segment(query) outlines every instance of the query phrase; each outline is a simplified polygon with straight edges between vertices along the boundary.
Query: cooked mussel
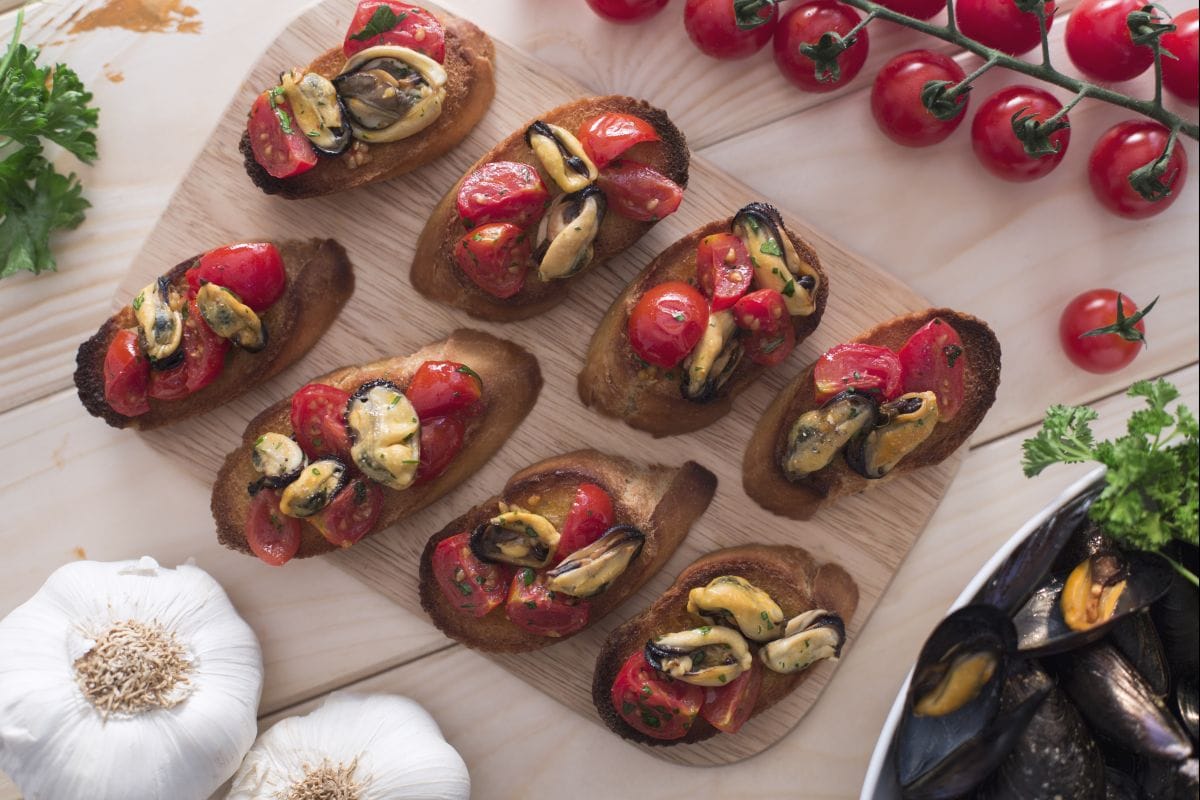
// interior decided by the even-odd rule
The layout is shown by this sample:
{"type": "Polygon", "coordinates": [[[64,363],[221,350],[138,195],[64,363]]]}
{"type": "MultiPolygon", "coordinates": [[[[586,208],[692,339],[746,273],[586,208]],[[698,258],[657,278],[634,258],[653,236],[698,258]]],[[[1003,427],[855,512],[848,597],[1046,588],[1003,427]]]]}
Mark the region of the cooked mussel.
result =
{"type": "Polygon", "coordinates": [[[397,141],[419,132],[435,121],[441,113],[447,76],[443,67],[432,59],[409,48],[390,45],[380,45],[362,50],[350,57],[341,73],[333,82],[344,108],[354,137],[369,143],[397,141]]]}
{"type": "Polygon", "coordinates": [[[1148,611],[1141,611],[1116,620],[1108,631],[1108,639],[1146,681],[1155,695],[1165,699],[1170,690],[1171,680],[1163,648],[1148,611]]]}
{"type": "Polygon", "coordinates": [[[525,132],[526,141],[546,171],[563,192],[575,194],[595,182],[598,176],[598,170],[576,137],[569,131],[562,127],[537,120],[525,132]]]}
{"type": "Polygon", "coordinates": [[[265,348],[268,340],[267,329],[255,312],[241,301],[231,290],[213,283],[204,283],[199,289],[195,298],[196,306],[205,322],[213,332],[249,352],[259,352],[265,348]]]}
{"type": "Polygon", "coordinates": [[[376,380],[365,383],[351,396],[346,409],[346,428],[351,444],[351,456],[356,466],[369,478],[391,488],[401,490],[408,488],[415,479],[420,459],[420,428],[418,416],[411,403],[396,385],[386,380],[376,380]]]}
{"type": "Polygon", "coordinates": [[[715,687],[725,685],[752,667],[753,658],[745,640],[737,630],[721,626],[705,626],[659,636],[647,642],[644,651],[647,662],[656,669],[674,678],[693,685],[715,687]]]}
{"type": "Polygon", "coordinates": [[[747,247],[755,272],[755,283],[760,288],[775,289],[781,293],[790,314],[794,316],[808,316],[816,310],[816,297],[820,282],[819,274],[797,252],[776,208],[764,203],[754,202],[740,209],[733,218],[732,231],[747,247]]]}
{"type": "Polygon", "coordinates": [[[714,398],[733,375],[744,353],[744,349],[737,334],[737,328],[731,310],[726,310],[710,313],[706,329],[699,342],[682,363],[681,389],[684,397],[697,402],[706,402],[714,398]]]}
{"type": "Polygon", "coordinates": [[[784,628],[782,637],[765,645],[760,651],[760,658],[770,670],[780,673],[793,673],[802,671],[821,660],[838,660],[845,641],[845,626],[839,614],[822,609],[814,609],[792,618],[784,628]]]}
{"type": "Polygon", "coordinates": [[[326,458],[311,463],[292,481],[283,490],[280,497],[279,506],[280,511],[287,516],[301,518],[312,516],[324,508],[344,487],[348,479],[346,465],[336,458],[326,458]]]}
{"type": "Polygon", "coordinates": [[[632,560],[641,552],[646,536],[634,526],[621,525],[612,527],[598,540],[570,554],[558,565],[546,573],[546,585],[549,590],[581,598],[591,597],[602,592],[627,569],[632,560]]]}
{"type": "Polygon", "coordinates": [[[269,431],[256,439],[251,458],[253,466],[262,475],[255,485],[276,488],[284,486],[296,479],[308,461],[300,446],[293,438],[269,431]]]}
{"type": "Polygon", "coordinates": [[[912,452],[932,435],[939,417],[937,399],[933,391],[907,393],[879,406],[875,427],[862,436],[851,441],[845,450],[847,462],[856,472],[869,479],[883,478],[906,456],[912,452]]]}
{"type": "Polygon", "coordinates": [[[475,528],[470,538],[471,551],[480,559],[489,562],[498,562],[534,568],[544,567],[551,562],[558,546],[561,535],[551,522],[542,516],[516,506],[511,506],[502,502],[499,506],[499,514],[475,528]]]}
{"type": "Polygon", "coordinates": [[[1198,691],[1197,679],[1194,675],[1181,678],[1175,690],[1175,707],[1178,717],[1183,724],[1194,744],[1200,739],[1200,695],[1198,691]]]}
{"type": "Polygon", "coordinates": [[[1195,800],[1200,794],[1200,762],[1195,756],[1181,761],[1168,761],[1157,759],[1148,759],[1143,766],[1139,778],[1143,796],[1151,800],[1195,800]]]}
{"type": "Polygon", "coordinates": [[[789,431],[782,467],[788,480],[799,480],[828,466],[848,443],[872,429],[878,414],[878,406],[870,396],[849,390],[833,397],[820,408],[806,412],[798,418],[789,431]]]}
{"type": "Polygon", "coordinates": [[[169,281],[164,275],[147,286],[132,300],[132,308],[139,327],[140,334],[139,338],[152,366],[158,369],[168,369],[177,365],[183,359],[183,352],[180,348],[183,331],[183,321],[181,311],[185,300],[172,287],[169,281]]]}
{"type": "Polygon", "coordinates": [[[763,642],[778,638],[783,633],[785,614],[769,594],[740,576],[732,575],[723,575],[712,579],[706,586],[693,588],[689,591],[686,611],[709,625],[719,625],[738,629],[746,638],[756,642],[763,642]]]}
{"type": "Polygon", "coordinates": [[[294,123],[318,153],[326,155],[338,155],[347,149],[352,139],[350,127],[346,122],[343,105],[332,82],[318,73],[292,70],[281,76],[281,87],[294,117],[294,123]]]}
{"type": "Polygon", "coordinates": [[[545,281],[560,279],[576,274],[590,263],[594,254],[594,242],[605,214],[606,202],[603,194],[594,186],[586,186],[578,192],[558,195],[552,202],[539,224],[534,257],[539,266],[539,277],[545,281]]]}

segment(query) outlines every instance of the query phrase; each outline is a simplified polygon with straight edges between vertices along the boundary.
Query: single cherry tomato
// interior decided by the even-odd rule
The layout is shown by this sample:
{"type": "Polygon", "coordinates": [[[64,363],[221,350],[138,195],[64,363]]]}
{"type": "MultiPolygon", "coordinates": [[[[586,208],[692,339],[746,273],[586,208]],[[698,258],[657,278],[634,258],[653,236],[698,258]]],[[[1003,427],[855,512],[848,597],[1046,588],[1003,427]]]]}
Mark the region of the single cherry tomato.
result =
{"type": "Polygon", "coordinates": [[[1027,154],[1024,145],[1013,132],[1013,120],[1015,116],[1043,121],[1053,116],[1062,108],[1061,103],[1051,94],[1038,88],[1018,85],[1003,88],[985,101],[975,114],[971,127],[972,144],[976,157],[987,170],[1001,179],[1016,182],[1027,182],[1045,176],[1055,169],[1065,156],[1070,138],[1070,128],[1059,129],[1050,135],[1049,142],[1058,151],[1038,157],[1032,157],[1027,154]]]}
{"type": "Polygon", "coordinates": [[[114,411],[130,418],[150,411],[148,398],[150,363],[140,345],[138,331],[131,329],[117,331],[108,348],[103,365],[105,388],[105,400],[114,411]]]}
{"type": "Polygon", "coordinates": [[[587,0],[587,3],[596,14],[609,21],[621,24],[627,24],[639,22],[654,16],[666,6],[668,0],[587,0]]]}
{"type": "Polygon", "coordinates": [[[936,395],[940,420],[946,421],[956,416],[963,402],[965,365],[967,360],[960,337],[950,324],[939,318],[935,318],[914,333],[901,348],[898,354],[903,376],[903,392],[933,391],[936,395]]]}
{"type": "Polygon", "coordinates": [[[1059,337],[1064,352],[1075,365],[1089,372],[1100,374],[1114,372],[1127,366],[1145,347],[1145,323],[1138,315],[1138,306],[1129,297],[1111,289],[1096,289],[1082,293],[1070,301],[1063,310],[1059,324],[1059,337]],[[1088,336],[1089,332],[1114,326],[1120,331],[1088,336]]]}
{"type": "Polygon", "coordinates": [[[445,56],[445,37],[443,28],[438,19],[425,9],[395,0],[363,0],[359,5],[347,32],[343,47],[344,54],[348,57],[361,50],[380,45],[392,45],[410,48],[426,55],[439,63],[443,63],[445,56]]]}
{"type": "Polygon", "coordinates": [[[880,0],[880,4],[891,10],[919,19],[926,20],[931,19],[943,10],[947,5],[946,0],[880,0]]]}
{"type": "Polygon", "coordinates": [[[643,651],[639,650],[626,660],[614,681],[609,695],[616,713],[634,729],[655,739],[672,740],[684,737],[694,722],[704,702],[705,690],[701,687],[674,680],[651,667],[645,659],[643,651]]]}
{"type": "Polygon", "coordinates": [[[817,75],[815,61],[799,51],[803,44],[815,45],[827,32],[846,36],[862,18],[854,9],[835,0],[813,0],[790,9],[780,20],[773,41],[775,62],[785,77],[801,89],[811,92],[828,92],[847,84],[860,72],[869,52],[869,37],[866,27],[855,34],[855,42],[837,57],[837,74],[827,71],[817,75]]]}
{"type": "Polygon", "coordinates": [[[583,124],[579,132],[579,140],[588,156],[599,169],[603,169],[636,144],[661,140],[659,134],[649,122],[636,115],[612,112],[599,115],[583,124]]]}
{"type": "Polygon", "coordinates": [[[753,268],[747,248],[739,237],[728,233],[718,233],[703,238],[699,243],[696,260],[699,286],[709,298],[713,312],[721,311],[731,307],[749,290],[753,279],[753,268]]]}
{"type": "Polygon", "coordinates": [[[602,487],[591,483],[584,483],[579,486],[563,526],[555,560],[559,561],[574,552],[596,541],[613,525],[614,515],[611,497],[602,487]]]}
{"type": "Polygon", "coordinates": [[[510,223],[489,223],[475,228],[462,237],[456,245],[454,255],[457,265],[475,284],[490,295],[503,299],[511,297],[520,292],[530,265],[530,245],[528,237],[522,229],[510,223]]]}
{"type": "Polygon", "coordinates": [[[482,395],[482,380],[476,372],[463,364],[451,361],[425,361],[416,370],[405,392],[421,420],[447,415],[466,410],[473,410],[482,395]]]}
{"type": "MultiPolygon", "coordinates": [[[[1034,13],[1021,11],[1012,0],[959,0],[955,5],[955,17],[962,33],[985,45],[1014,56],[1024,54],[1041,43],[1041,34],[1037,17],[1034,13]]],[[[1056,7],[1054,1],[1045,2],[1046,27],[1048,31],[1052,25],[1056,7]]]]}
{"type": "Polygon", "coordinates": [[[482,617],[506,601],[510,580],[503,565],[484,562],[474,555],[469,544],[470,532],[463,532],[442,540],[436,545],[431,560],[433,574],[446,600],[456,608],[470,613],[476,617],[482,617]]]}
{"type": "Polygon", "coordinates": [[[343,548],[351,546],[375,528],[383,508],[384,500],[381,488],[375,483],[354,477],[333,499],[327,506],[310,519],[328,542],[343,548]]]}
{"type": "Polygon", "coordinates": [[[705,700],[701,710],[702,717],[716,728],[725,733],[736,733],[751,716],[761,690],[765,666],[758,659],[754,659],[751,668],[724,686],[705,688],[705,700]]]}
{"type": "Polygon", "coordinates": [[[1200,9],[1193,8],[1176,15],[1172,20],[1177,29],[1163,34],[1160,41],[1164,50],[1168,51],[1177,58],[1173,59],[1164,56],[1162,60],[1163,86],[1172,94],[1187,104],[1194,106],[1200,105],[1200,39],[1200,9]]]}
{"type": "Polygon", "coordinates": [[[1083,73],[1094,80],[1110,82],[1127,81],[1140,75],[1153,64],[1153,49],[1147,45],[1134,45],[1127,20],[1129,14],[1142,8],[1146,4],[1139,0],[1081,0],[1068,17],[1064,40],[1071,62],[1083,73]]]}
{"type": "Polygon", "coordinates": [[[282,95],[275,97],[271,89],[255,98],[248,119],[248,135],[255,160],[268,174],[277,179],[289,178],[307,172],[317,164],[317,155],[311,144],[296,126],[290,108],[282,95]]]}
{"type": "Polygon", "coordinates": [[[347,465],[351,464],[349,439],[345,424],[345,412],[351,394],[333,386],[315,383],[306,385],[293,395],[291,406],[290,418],[295,438],[310,460],[331,456],[341,459],[347,465]]]}
{"type": "Polygon", "coordinates": [[[204,320],[193,297],[188,302],[188,312],[185,319],[181,346],[185,353],[186,387],[189,394],[196,392],[213,382],[220,374],[223,369],[226,355],[231,347],[231,342],[215,333],[204,320]]]}
{"type": "Polygon", "coordinates": [[[956,102],[963,110],[950,120],[939,120],[922,103],[921,92],[928,81],[948,81],[955,84],[965,78],[965,73],[959,65],[947,56],[928,50],[916,50],[901,54],[890,61],[880,70],[872,87],[871,98],[871,109],[878,126],[893,141],[908,147],[924,147],[943,141],[962,123],[969,102],[966,94],[960,95],[956,102]]]}
{"type": "Polygon", "coordinates": [[[415,483],[424,483],[439,477],[447,468],[461,450],[465,436],[465,425],[456,415],[446,417],[436,417],[421,421],[419,463],[415,483]]]}
{"type": "Polygon", "coordinates": [[[770,2],[744,3],[738,5],[747,7],[742,20],[736,17],[734,0],[687,0],[684,11],[684,26],[691,40],[702,52],[711,57],[721,59],[737,59],[749,56],[761,49],[772,37],[778,18],[778,12],[775,4],[770,2]],[[743,26],[748,24],[755,25],[748,28],[743,26]]]}
{"type": "Polygon", "coordinates": [[[299,520],[283,515],[279,510],[279,492],[269,489],[261,489],[251,498],[245,525],[246,540],[253,553],[262,561],[272,566],[280,566],[289,561],[298,552],[301,542],[301,530],[299,520]]]}
{"type": "Polygon", "coordinates": [[[795,347],[795,332],[783,296],[775,289],[762,289],[750,293],[738,300],[733,309],[735,324],[744,331],[742,343],[746,354],[754,363],[766,366],[775,366],[785,360],[795,347]]]}
{"type": "Polygon", "coordinates": [[[275,245],[269,242],[236,244],[215,249],[201,256],[193,267],[186,271],[186,281],[193,296],[204,282],[210,282],[230,290],[244,303],[256,312],[264,311],[276,302],[283,294],[287,278],[282,257],[275,245]]]}
{"type": "Polygon", "coordinates": [[[673,181],[652,167],[629,159],[623,159],[613,163],[600,172],[597,184],[603,193],[610,209],[623,217],[638,221],[658,221],[675,212],[683,198],[683,189],[673,181]]]}
{"type": "Polygon", "coordinates": [[[817,402],[823,402],[848,389],[877,394],[881,400],[891,400],[903,392],[903,374],[899,356],[888,348],[862,343],[838,344],[821,356],[814,368],[814,378],[817,402]]]}
{"type": "Polygon", "coordinates": [[[525,631],[537,635],[556,638],[572,634],[586,627],[590,613],[590,605],[588,601],[551,591],[539,579],[532,568],[520,568],[512,579],[506,605],[506,615],[513,624],[525,631]]]}
{"type": "Polygon", "coordinates": [[[1104,133],[1093,148],[1088,164],[1089,180],[1094,195],[1101,204],[1114,214],[1131,219],[1147,218],[1165,211],[1175,200],[1185,185],[1187,173],[1187,156],[1182,144],[1176,141],[1162,175],[1156,180],[1146,182],[1162,195],[1157,201],[1145,199],[1130,183],[1130,176],[1132,172],[1159,158],[1165,150],[1169,137],[1167,129],[1157,123],[1144,119],[1121,122],[1104,133]]]}
{"type": "Polygon", "coordinates": [[[527,228],[542,216],[551,197],[538,171],[530,165],[518,162],[492,162],[480,167],[463,181],[457,195],[457,210],[466,227],[470,228],[487,223],[504,222],[511,223],[521,228],[527,228]]]}
{"type": "Polygon", "coordinates": [[[700,340],[708,323],[708,304],[700,293],[690,285],[672,280],[648,289],[637,302],[630,315],[628,329],[629,342],[637,356],[647,363],[664,368],[671,368],[679,364],[700,340]]]}

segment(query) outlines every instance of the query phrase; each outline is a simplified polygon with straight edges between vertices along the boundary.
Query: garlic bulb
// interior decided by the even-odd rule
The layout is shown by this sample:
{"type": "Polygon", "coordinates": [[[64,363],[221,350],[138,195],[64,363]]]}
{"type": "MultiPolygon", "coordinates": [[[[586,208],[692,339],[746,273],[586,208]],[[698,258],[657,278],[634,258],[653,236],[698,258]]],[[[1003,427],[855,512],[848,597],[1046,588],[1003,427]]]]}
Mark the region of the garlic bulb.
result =
{"type": "Polygon", "coordinates": [[[135,562],[75,562],[57,569],[31,599],[0,621],[0,768],[18,785],[27,800],[127,800],[131,798],[207,799],[233,772],[254,738],[263,671],[260,650],[254,633],[238,615],[220,585],[204,571],[190,564],[167,570],[147,556],[135,562]]]}
{"type": "Polygon", "coordinates": [[[227,800],[315,800],[327,798],[352,798],[356,800],[401,800],[408,797],[429,800],[466,800],[470,794],[470,779],[462,758],[444,739],[436,722],[420,705],[406,697],[335,692],[318,709],[304,716],[285,718],[261,735],[236,774],[227,800]]]}

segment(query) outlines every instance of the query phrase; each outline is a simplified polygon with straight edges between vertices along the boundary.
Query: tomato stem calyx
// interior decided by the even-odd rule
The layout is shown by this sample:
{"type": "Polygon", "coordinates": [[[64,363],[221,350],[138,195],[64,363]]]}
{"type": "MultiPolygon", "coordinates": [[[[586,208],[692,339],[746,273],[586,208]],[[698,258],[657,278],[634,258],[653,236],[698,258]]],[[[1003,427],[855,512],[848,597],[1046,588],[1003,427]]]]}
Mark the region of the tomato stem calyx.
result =
{"type": "Polygon", "coordinates": [[[778,4],[778,0],[733,0],[733,7],[734,15],[737,26],[740,30],[752,30],[771,21],[772,16],[769,12],[772,7],[778,4]],[[764,14],[764,10],[769,11],[764,14]]]}
{"type": "Polygon", "coordinates": [[[1170,195],[1178,168],[1170,174],[1166,174],[1179,133],[1179,126],[1173,128],[1163,151],[1158,157],[1131,172],[1128,177],[1129,184],[1142,198],[1155,203],[1170,195]]]}
{"type": "Polygon", "coordinates": [[[1126,316],[1123,309],[1122,296],[1118,294],[1116,300],[1116,320],[1114,324],[1093,329],[1081,334],[1082,337],[1091,337],[1111,334],[1115,334],[1127,341],[1145,343],[1145,338],[1142,332],[1135,327],[1154,307],[1160,298],[1156,297],[1151,302],[1131,316],[1126,316]]]}
{"type": "Polygon", "coordinates": [[[841,72],[838,58],[857,42],[857,35],[875,16],[875,12],[871,12],[844,35],[831,31],[822,34],[816,43],[805,43],[800,45],[799,52],[814,62],[814,76],[817,81],[835,83],[840,80],[841,72]]]}

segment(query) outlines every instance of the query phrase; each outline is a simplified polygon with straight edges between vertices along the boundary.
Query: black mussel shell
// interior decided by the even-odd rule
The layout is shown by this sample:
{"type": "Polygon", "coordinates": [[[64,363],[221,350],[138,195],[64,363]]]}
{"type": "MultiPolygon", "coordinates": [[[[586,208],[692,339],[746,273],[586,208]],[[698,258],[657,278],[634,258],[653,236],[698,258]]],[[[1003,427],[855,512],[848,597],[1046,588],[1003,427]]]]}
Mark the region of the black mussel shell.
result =
{"type": "Polygon", "coordinates": [[[1151,613],[1165,650],[1171,674],[1181,676],[1195,676],[1200,673],[1200,625],[1197,621],[1200,616],[1200,591],[1178,574],[1174,574],[1164,596],[1152,606],[1151,613]]]}
{"type": "Polygon", "coordinates": [[[756,201],[748,204],[737,211],[734,216],[734,225],[740,219],[744,217],[752,218],[758,225],[767,227],[776,239],[782,241],[784,225],[780,212],[770,204],[756,201]]]}
{"type": "Polygon", "coordinates": [[[1142,794],[1136,780],[1131,776],[1120,770],[1107,766],[1104,771],[1104,800],[1142,800],[1142,794]]]}
{"type": "Polygon", "coordinates": [[[1099,553],[1112,551],[1118,548],[1115,542],[1089,519],[1086,523],[1079,528],[1068,540],[1053,562],[1051,568],[1052,572],[1068,572],[1086,558],[1099,553]]]}
{"type": "Polygon", "coordinates": [[[1175,690],[1175,710],[1192,740],[1195,745],[1200,738],[1200,708],[1198,708],[1198,694],[1197,679],[1193,676],[1180,679],[1175,690]]]}
{"type": "Polygon", "coordinates": [[[1115,622],[1109,630],[1108,639],[1146,681],[1155,695],[1164,699],[1170,691],[1170,678],[1164,650],[1148,611],[1142,611],[1127,616],[1115,622]]]}
{"type": "Polygon", "coordinates": [[[1139,775],[1143,796],[1152,800],[1195,800],[1200,794],[1200,762],[1193,757],[1182,761],[1174,762],[1158,760],[1147,760],[1139,775]]]}

